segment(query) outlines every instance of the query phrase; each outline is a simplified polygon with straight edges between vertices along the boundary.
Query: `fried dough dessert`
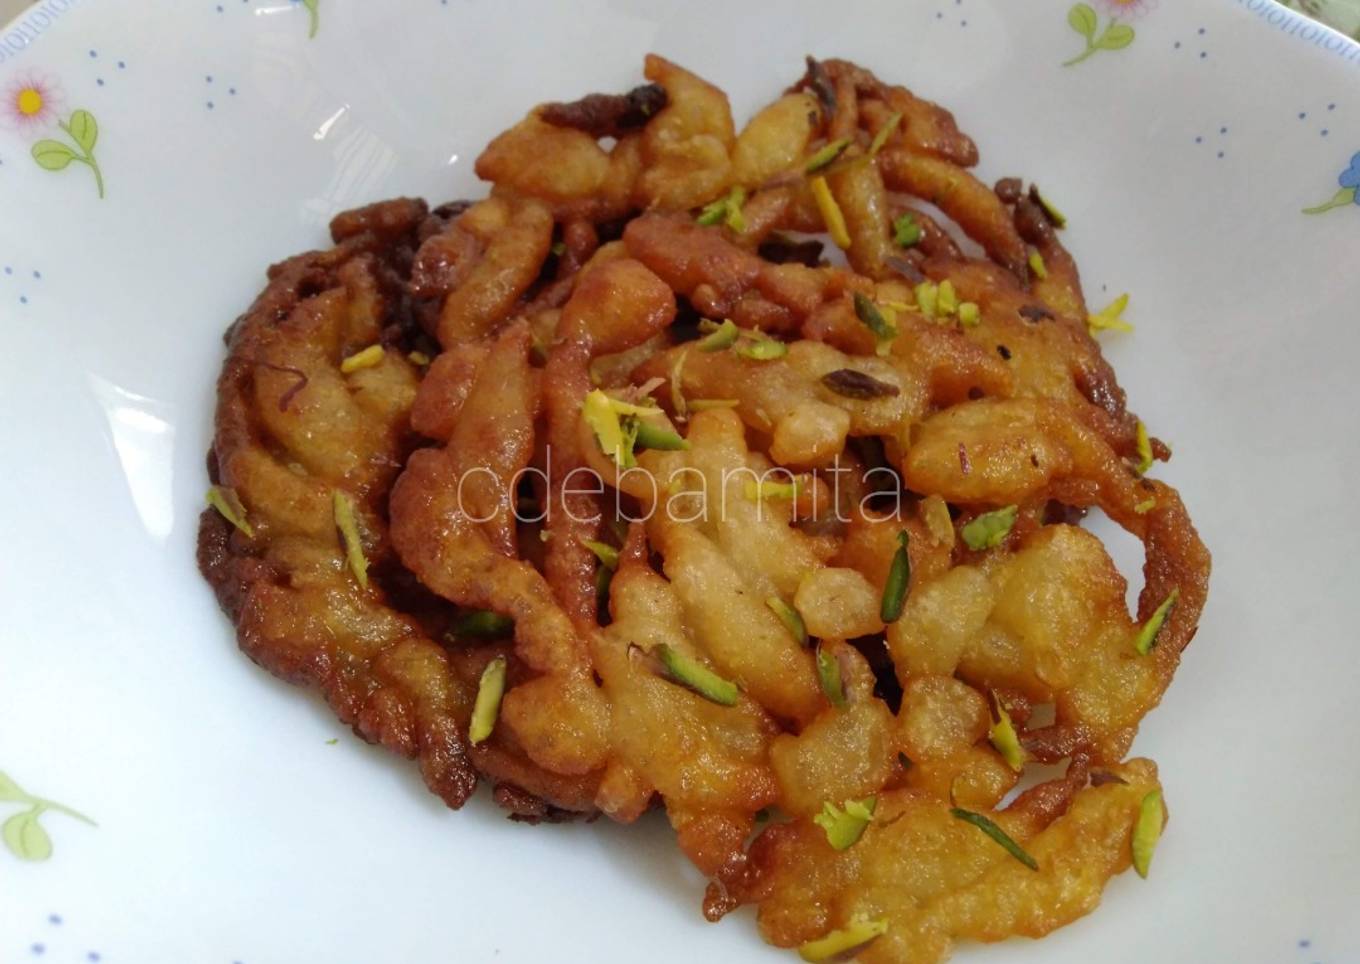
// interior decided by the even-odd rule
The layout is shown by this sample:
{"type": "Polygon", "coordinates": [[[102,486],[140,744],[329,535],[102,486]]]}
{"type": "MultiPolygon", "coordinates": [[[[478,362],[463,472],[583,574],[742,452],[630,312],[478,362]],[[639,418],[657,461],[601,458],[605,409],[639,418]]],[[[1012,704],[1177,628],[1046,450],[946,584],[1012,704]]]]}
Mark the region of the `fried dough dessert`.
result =
{"type": "Polygon", "coordinates": [[[1204,607],[1211,562],[1176,491],[1148,473],[1171,453],[1131,412],[1093,333],[1119,325],[1123,301],[1093,315],[1059,234],[1065,219],[1037,189],[1010,177],[988,187],[971,172],[979,152],[948,111],[847,61],[808,59],[803,77],[738,130],[723,90],[653,54],[637,90],[540,105],[490,143],[475,163],[489,196],[435,207],[401,198],[338,215],[329,248],[275,264],[264,292],[228,332],[197,559],[249,656],[275,675],[316,689],[360,737],[418,761],[428,787],[456,809],[484,782],[513,819],[534,823],[600,814],[626,824],[661,806],[684,853],[710,879],[702,908],[711,921],[753,903],[764,939],[814,960],[926,964],[946,960],[956,942],[1040,936],[1093,910],[1108,879],[1132,865],[1145,877],[1166,816],[1155,764],[1129,756],[1141,718],[1161,700],[1204,607]],[[1125,579],[1080,519],[1094,507],[1143,543],[1146,555],[1136,613],[1127,611],[1125,579]]]}

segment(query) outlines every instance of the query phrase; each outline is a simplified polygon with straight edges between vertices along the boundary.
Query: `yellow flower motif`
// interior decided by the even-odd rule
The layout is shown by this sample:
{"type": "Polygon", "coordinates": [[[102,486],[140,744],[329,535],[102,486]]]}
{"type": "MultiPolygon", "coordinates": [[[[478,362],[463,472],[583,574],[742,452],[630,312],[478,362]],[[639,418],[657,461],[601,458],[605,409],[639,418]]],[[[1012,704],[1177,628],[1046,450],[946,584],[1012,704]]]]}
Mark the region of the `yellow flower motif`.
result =
{"type": "Polygon", "coordinates": [[[20,89],[16,101],[16,107],[20,113],[26,116],[32,116],[41,112],[45,103],[41,89],[24,87],[20,89]]]}

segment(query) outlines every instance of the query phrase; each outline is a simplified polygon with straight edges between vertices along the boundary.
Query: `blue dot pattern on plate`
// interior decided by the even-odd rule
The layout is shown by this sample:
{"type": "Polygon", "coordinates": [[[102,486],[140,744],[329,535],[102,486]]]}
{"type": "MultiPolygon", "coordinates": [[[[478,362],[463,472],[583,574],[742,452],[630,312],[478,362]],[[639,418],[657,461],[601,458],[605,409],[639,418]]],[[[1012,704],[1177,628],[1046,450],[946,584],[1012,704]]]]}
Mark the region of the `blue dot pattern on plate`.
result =
{"type": "MultiPolygon", "coordinates": [[[[76,958],[67,958],[63,955],[59,946],[50,946],[46,941],[40,940],[29,943],[28,950],[30,957],[47,957],[50,949],[58,960],[73,960],[76,958]]],[[[92,964],[98,964],[103,960],[101,952],[95,950],[85,950],[81,959],[92,964]]],[[[56,912],[47,914],[46,923],[52,927],[61,927],[65,921],[62,915],[56,912]]]]}
{"type": "MultiPolygon", "coordinates": [[[[127,61],[119,59],[116,63],[117,70],[121,71],[127,69],[127,61]]],[[[95,80],[96,86],[101,87],[106,86],[106,81],[104,77],[98,76],[95,80]]],[[[99,53],[95,50],[90,50],[89,55],[91,59],[97,59],[99,53]]]]}

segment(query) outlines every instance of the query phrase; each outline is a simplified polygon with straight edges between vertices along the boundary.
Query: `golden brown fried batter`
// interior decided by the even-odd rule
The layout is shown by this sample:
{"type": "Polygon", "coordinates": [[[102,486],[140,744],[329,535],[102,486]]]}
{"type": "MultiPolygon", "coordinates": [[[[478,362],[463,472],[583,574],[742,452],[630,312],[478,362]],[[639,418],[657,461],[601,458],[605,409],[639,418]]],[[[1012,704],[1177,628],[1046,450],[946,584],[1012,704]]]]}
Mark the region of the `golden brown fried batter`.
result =
{"type": "Polygon", "coordinates": [[[229,335],[210,464],[212,503],[200,520],[199,561],[248,654],[273,673],[316,688],[361,737],[418,759],[429,787],[457,808],[483,775],[512,819],[550,822],[597,811],[625,824],[662,805],[683,851],[709,880],[702,909],[711,920],[753,903],[765,938],[818,961],[849,953],[874,964],[935,964],[959,941],[1042,935],[1089,912],[1162,806],[1155,765],[1127,757],[1141,720],[1163,697],[1206,601],[1210,560],[1176,491],[1145,473],[1171,453],[1139,423],[1090,331],[1078,270],[1037,190],[1009,177],[990,189],[970,173],[978,150],[948,111],[845,60],[809,61],[803,79],[737,130],[720,88],[652,54],[636,90],[540,105],[489,144],[476,163],[491,196],[434,209],[405,198],[338,215],[331,249],[286,260],[229,335]],[[1126,584],[1098,538],[1073,523],[1095,506],[1146,547],[1137,612],[1125,606],[1126,584]],[[1033,786],[1033,764],[1065,764],[1065,771],[1033,786]]]}

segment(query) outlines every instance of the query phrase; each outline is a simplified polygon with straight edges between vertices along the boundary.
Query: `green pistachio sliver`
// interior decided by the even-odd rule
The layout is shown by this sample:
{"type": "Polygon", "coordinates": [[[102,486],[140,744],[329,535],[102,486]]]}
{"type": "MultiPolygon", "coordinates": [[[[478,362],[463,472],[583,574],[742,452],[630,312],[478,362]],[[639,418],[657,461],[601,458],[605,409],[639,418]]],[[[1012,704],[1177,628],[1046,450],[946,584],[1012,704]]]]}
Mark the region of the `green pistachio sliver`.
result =
{"type": "Polygon", "coordinates": [[[922,237],[922,229],[918,221],[912,213],[908,212],[899,216],[893,220],[894,240],[897,246],[904,248],[910,247],[918,243],[922,237]]]}
{"type": "Polygon", "coordinates": [[[950,810],[951,815],[976,827],[1007,851],[1010,855],[1036,873],[1039,869],[1037,861],[992,820],[980,814],[953,806],[950,810]]]}
{"type": "Polygon", "coordinates": [[[353,502],[347,494],[337,489],[332,492],[334,522],[341,536],[349,569],[361,588],[367,588],[368,582],[367,572],[368,563],[364,553],[353,502]]]}
{"type": "Polygon", "coordinates": [[[785,484],[764,479],[747,481],[744,486],[744,493],[746,500],[754,502],[761,501],[765,499],[781,499],[792,500],[797,498],[799,486],[797,478],[785,484]]]}
{"type": "Polygon", "coordinates": [[[771,596],[765,600],[766,606],[781,620],[792,636],[800,645],[808,645],[808,636],[804,621],[796,609],[778,596],[771,596]]]}
{"type": "Polygon", "coordinates": [[[1131,840],[1132,860],[1134,868],[1141,878],[1147,879],[1152,859],[1163,829],[1165,816],[1161,790],[1153,790],[1144,796],[1140,803],[1139,812],[1131,840]]]}
{"type": "Polygon", "coordinates": [[[976,552],[997,547],[1009,533],[1018,516],[1018,506],[1010,505],[978,516],[962,527],[961,534],[968,547],[976,552]]]}
{"type": "Polygon", "coordinates": [[[938,296],[938,287],[934,282],[924,281],[915,286],[914,293],[918,307],[927,318],[933,318],[937,316],[938,296]]]}
{"type": "Polygon", "coordinates": [[[680,351],[670,371],[670,391],[672,406],[677,418],[682,420],[688,416],[688,408],[683,392],[683,370],[688,354],[688,348],[680,351]]]}
{"type": "Polygon", "coordinates": [[[937,308],[939,315],[948,316],[955,314],[959,304],[956,292],[951,280],[945,279],[939,283],[937,291],[937,308]]]}
{"type": "Polygon", "coordinates": [[[1146,514],[1156,507],[1156,498],[1150,498],[1136,504],[1134,508],[1135,513],[1141,515],[1146,514]]]}
{"type": "Polygon", "coordinates": [[[1029,252],[1028,259],[1028,264],[1030,269],[1034,276],[1040,280],[1046,280],[1048,276],[1046,264],[1042,255],[1038,250],[1033,249],[1029,252]]]}
{"type": "Polygon", "coordinates": [[[618,549],[605,543],[594,540],[581,540],[581,544],[592,552],[604,567],[611,570],[617,569],[619,561],[619,553],[618,549]]]}
{"type": "Polygon", "coordinates": [[[374,367],[381,363],[385,357],[385,353],[381,344],[373,344],[343,359],[340,365],[341,372],[347,374],[367,368],[374,367]]]}
{"type": "Polygon", "coordinates": [[[206,503],[237,529],[249,538],[253,538],[253,529],[247,520],[247,513],[234,489],[215,485],[209,488],[206,494],[206,503]]]}
{"type": "Polygon", "coordinates": [[[880,616],[883,622],[890,623],[897,621],[903,612],[911,578],[911,568],[908,547],[909,536],[907,530],[902,530],[897,537],[898,545],[894,553],[889,572],[885,584],[881,601],[880,616]]]}
{"type": "Polygon", "coordinates": [[[832,705],[837,709],[844,709],[847,705],[847,699],[844,687],[839,663],[834,655],[819,644],[817,648],[815,658],[818,677],[822,691],[832,705]]]}
{"type": "Polygon", "coordinates": [[[739,399],[694,399],[687,404],[691,411],[696,413],[718,409],[733,409],[739,407],[740,403],[739,399]]]}
{"type": "Polygon", "coordinates": [[[753,360],[762,361],[774,360],[785,356],[789,353],[787,344],[776,339],[766,337],[762,335],[739,341],[734,350],[741,357],[753,360]]]}
{"type": "Polygon", "coordinates": [[[873,817],[876,806],[876,797],[871,796],[863,800],[846,800],[842,808],[829,801],[824,803],[822,811],[813,818],[813,822],[824,830],[829,844],[837,851],[843,851],[854,845],[860,839],[873,817]]]}
{"type": "Polygon", "coordinates": [[[896,327],[887,320],[872,299],[861,292],[856,291],[853,295],[853,300],[855,312],[860,321],[865,324],[878,339],[885,340],[895,338],[898,333],[896,327]]]}
{"type": "Polygon", "coordinates": [[[689,442],[672,430],[644,421],[639,420],[637,424],[636,439],[636,444],[642,448],[658,450],[687,450],[691,447],[689,442]]]}
{"type": "Polygon", "coordinates": [[[879,152],[900,125],[902,120],[902,112],[894,112],[873,136],[868,152],[868,157],[874,157],[879,152]]]}
{"type": "Polygon", "coordinates": [[[1159,635],[1167,618],[1178,601],[1179,595],[1179,588],[1175,587],[1138,631],[1135,637],[1134,644],[1135,651],[1140,655],[1147,655],[1155,647],[1159,635]]]}
{"type": "Polygon", "coordinates": [[[806,163],[804,169],[806,174],[814,174],[831,165],[850,144],[850,138],[840,138],[827,144],[813,154],[806,163]]]}
{"type": "Polygon", "coordinates": [[[618,412],[611,400],[602,390],[594,389],[586,395],[582,408],[582,416],[594,434],[599,445],[604,454],[614,459],[619,466],[628,467],[633,464],[632,447],[618,412]]]}
{"type": "Polygon", "coordinates": [[[710,353],[724,350],[735,344],[740,334],[740,330],[732,320],[726,318],[721,324],[695,343],[695,347],[700,351],[710,353]]]}
{"type": "Polygon", "coordinates": [[[493,731],[498,715],[505,688],[507,661],[504,656],[497,656],[487,664],[481,675],[469,729],[469,741],[475,745],[485,741],[493,731]]]}
{"type": "Polygon", "coordinates": [[[989,741],[1013,771],[1019,772],[1024,768],[1025,752],[1020,742],[1013,723],[1005,707],[994,692],[993,701],[997,717],[989,732],[989,741]]]}
{"type": "Polygon", "coordinates": [[[735,233],[740,233],[744,231],[746,226],[742,209],[746,199],[746,190],[740,186],[734,186],[729,193],[727,210],[725,221],[726,226],[735,233]]]}
{"type": "Polygon", "coordinates": [[[736,684],[723,678],[698,661],[663,643],[653,647],[650,652],[658,657],[670,680],[689,689],[698,695],[719,705],[732,706],[738,702],[739,690],[736,684]]]}
{"type": "Polygon", "coordinates": [[[746,227],[741,210],[746,198],[746,190],[739,185],[732,187],[726,196],[705,206],[696,220],[699,224],[707,226],[723,223],[732,230],[739,233],[746,227]]]}
{"type": "Polygon", "coordinates": [[[799,954],[802,960],[809,962],[823,962],[842,957],[867,945],[888,931],[889,925],[885,917],[871,920],[853,920],[847,927],[831,931],[822,937],[802,944],[799,948],[799,954]]]}
{"type": "Polygon", "coordinates": [[[1089,315],[1087,321],[1089,333],[1094,336],[1100,330],[1115,330],[1125,332],[1133,332],[1134,326],[1130,323],[1123,320],[1122,316],[1130,300],[1129,293],[1123,293],[1103,309],[1093,314],[1089,315]]]}
{"type": "Polygon", "coordinates": [[[1037,186],[1032,185],[1030,191],[1031,198],[1042,208],[1051,223],[1060,230],[1067,226],[1067,218],[1051,201],[1040,192],[1037,186]]]}
{"type": "Polygon", "coordinates": [[[514,622],[511,618],[489,610],[474,610],[457,617],[452,626],[452,630],[455,635],[485,639],[507,637],[513,632],[514,622]]]}
{"type": "Polygon", "coordinates": [[[972,327],[978,325],[980,321],[980,310],[977,304],[968,300],[959,304],[957,312],[957,316],[961,325],[965,327],[972,327]]]}
{"type": "Polygon", "coordinates": [[[1137,474],[1141,476],[1146,474],[1151,468],[1154,462],[1154,456],[1150,436],[1145,424],[1139,419],[1136,428],[1136,448],[1139,460],[1136,467],[1137,474]]]}

